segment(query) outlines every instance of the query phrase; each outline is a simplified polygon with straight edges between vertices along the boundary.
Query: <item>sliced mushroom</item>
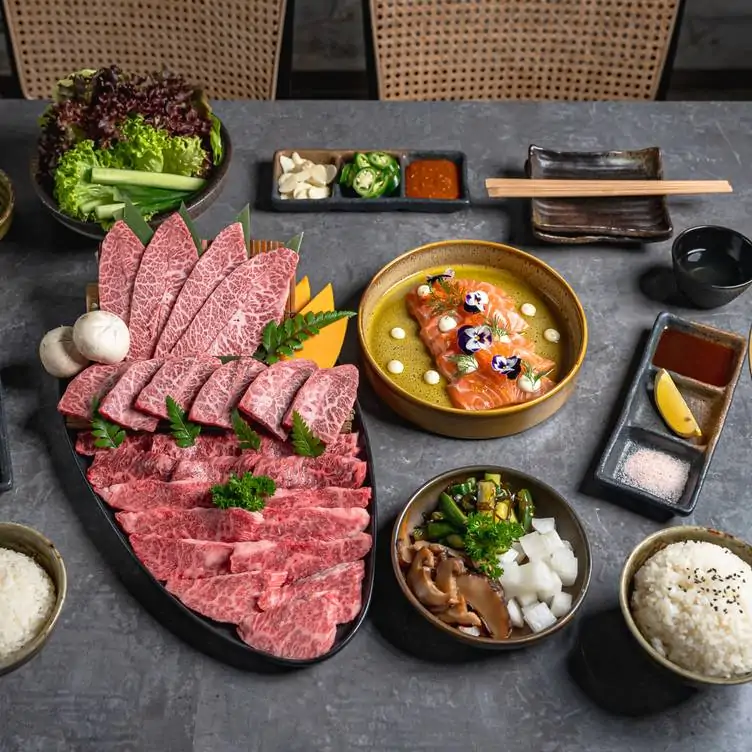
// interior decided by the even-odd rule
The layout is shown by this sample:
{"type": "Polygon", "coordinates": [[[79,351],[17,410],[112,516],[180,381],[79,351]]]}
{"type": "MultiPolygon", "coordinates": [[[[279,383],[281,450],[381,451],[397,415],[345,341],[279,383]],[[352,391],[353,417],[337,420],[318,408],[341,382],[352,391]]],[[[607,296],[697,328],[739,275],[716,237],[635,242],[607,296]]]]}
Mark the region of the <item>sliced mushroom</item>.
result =
{"type": "Polygon", "coordinates": [[[461,595],[457,604],[437,615],[439,619],[447,623],[454,625],[470,627],[480,627],[482,622],[478,615],[472,612],[467,609],[467,601],[461,595]]]}
{"type": "Polygon", "coordinates": [[[400,563],[404,565],[410,565],[414,558],[416,551],[430,546],[430,542],[423,540],[411,543],[409,539],[401,538],[397,544],[397,549],[400,563]]]}
{"type": "Polygon", "coordinates": [[[473,609],[482,619],[492,637],[499,639],[507,639],[511,634],[512,628],[508,610],[501,594],[492,587],[490,581],[485,577],[473,574],[461,574],[456,580],[458,591],[473,609]]]}
{"type": "Polygon", "coordinates": [[[416,553],[407,575],[407,582],[410,588],[422,604],[432,608],[445,608],[454,604],[456,600],[449,594],[441,591],[433,581],[431,574],[435,561],[434,556],[428,548],[422,548],[416,553]]]}
{"type": "Polygon", "coordinates": [[[465,572],[465,567],[461,560],[454,558],[446,558],[438,564],[436,571],[436,586],[442,591],[449,594],[456,599],[458,595],[456,577],[465,572]]]}

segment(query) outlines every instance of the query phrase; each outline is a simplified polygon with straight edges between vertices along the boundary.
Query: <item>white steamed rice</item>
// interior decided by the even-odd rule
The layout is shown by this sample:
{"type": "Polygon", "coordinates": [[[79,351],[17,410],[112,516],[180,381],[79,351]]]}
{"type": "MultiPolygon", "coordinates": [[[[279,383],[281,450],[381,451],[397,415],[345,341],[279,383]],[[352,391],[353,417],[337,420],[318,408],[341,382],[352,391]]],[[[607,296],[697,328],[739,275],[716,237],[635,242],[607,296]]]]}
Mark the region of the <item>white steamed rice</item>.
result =
{"type": "Polygon", "coordinates": [[[48,574],[34,559],[18,552],[0,547],[0,659],[18,650],[34,638],[44,625],[53,609],[56,596],[55,586],[48,574]]]}
{"type": "Polygon", "coordinates": [[[726,548],[709,542],[687,541],[669,545],[648,559],[635,575],[632,602],[632,614],[640,631],[656,650],[676,665],[707,677],[730,677],[752,671],[752,567],[726,548]]]}

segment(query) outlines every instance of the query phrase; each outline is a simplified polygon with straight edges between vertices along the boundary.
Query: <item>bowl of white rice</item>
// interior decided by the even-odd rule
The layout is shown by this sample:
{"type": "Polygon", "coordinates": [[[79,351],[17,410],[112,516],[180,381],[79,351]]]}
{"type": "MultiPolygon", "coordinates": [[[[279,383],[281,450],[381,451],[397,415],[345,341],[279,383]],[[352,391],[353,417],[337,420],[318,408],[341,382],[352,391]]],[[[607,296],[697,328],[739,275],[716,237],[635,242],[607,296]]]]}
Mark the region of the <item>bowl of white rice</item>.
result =
{"type": "Polygon", "coordinates": [[[16,523],[0,523],[0,676],[18,668],[35,656],[45,645],[57,621],[65,599],[67,586],[66,570],[60,554],[50,541],[34,529],[16,523]]]}
{"type": "Polygon", "coordinates": [[[620,581],[620,606],[627,625],[635,639],[653,660],[683,680],[694,685],[735,685],[752,681],[752,546],[730,535],[708,528],[680,525],[662,530],[643,540],[627,559],[620,581]]]}

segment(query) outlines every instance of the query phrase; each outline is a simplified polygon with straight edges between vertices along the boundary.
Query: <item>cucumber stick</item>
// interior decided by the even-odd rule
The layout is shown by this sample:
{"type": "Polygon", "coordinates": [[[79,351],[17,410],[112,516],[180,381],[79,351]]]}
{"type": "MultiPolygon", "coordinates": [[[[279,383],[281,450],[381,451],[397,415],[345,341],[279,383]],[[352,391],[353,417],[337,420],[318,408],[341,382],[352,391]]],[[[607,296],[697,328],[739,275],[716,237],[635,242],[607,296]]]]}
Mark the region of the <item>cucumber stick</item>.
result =
{"type": "Polygon", "coordinates": [[[142,186],[169,190],[192,191],[200,190],[207,183],[204,179],[164,173],[108,168],[91,168],[91,182],[96,184],[117,186],[124,185],[142,186]]]}

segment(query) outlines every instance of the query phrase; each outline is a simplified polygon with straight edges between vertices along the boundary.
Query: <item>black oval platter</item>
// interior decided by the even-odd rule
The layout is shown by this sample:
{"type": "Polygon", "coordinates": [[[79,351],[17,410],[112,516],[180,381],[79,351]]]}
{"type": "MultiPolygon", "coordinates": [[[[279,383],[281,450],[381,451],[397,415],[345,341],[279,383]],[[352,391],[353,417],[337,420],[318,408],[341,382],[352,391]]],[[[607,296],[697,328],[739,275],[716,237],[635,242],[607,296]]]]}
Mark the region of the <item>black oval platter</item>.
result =
{"type": "Polygon", "coordinates": [[[354,621],[338,627],[334,645],[326,654],[312,659],[298,660],[281,658],[250,647],[239,638],[233,626],[219,623],[202,616],[185,606],[164,588],[139,561],[114,516],[114,512],[94,490],[85,476],[91,460],[75,453],[76,430],[66,428],[60,415],[58,423],[63,425],[67,446],[73,461],[60,459],[65,485],[77,515],[100,552],[134,597],[164,626],[193,647],[214,658],[242,670],[268,672],[274,670],[304,668],[332,657],[348,644],[364,621],[372,596],[374,574],[376,535],[378,529],[375,488],[371,452],[360,406],[356,404],[352,431],[359,431],[361,452],[367,463],[366,484],[372,488],[372,496],[368,509],[371,519],[367,531],[373,538],[372,548],[366,557],[361,609],[354,621]]]}

